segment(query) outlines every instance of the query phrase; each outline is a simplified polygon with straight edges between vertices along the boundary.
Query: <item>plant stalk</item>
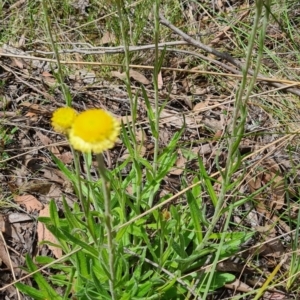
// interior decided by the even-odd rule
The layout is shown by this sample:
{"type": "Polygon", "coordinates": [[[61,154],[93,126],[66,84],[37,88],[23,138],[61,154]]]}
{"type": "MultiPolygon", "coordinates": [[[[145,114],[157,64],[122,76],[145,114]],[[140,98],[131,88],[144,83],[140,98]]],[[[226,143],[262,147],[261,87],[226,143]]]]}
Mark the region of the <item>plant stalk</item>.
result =
{"type": "MultiPolygon", "coordinates": [[[[232,178],[233,173],[234,173],[239,162],[238,158],[239,154],[238,147],[242,139],[247,115],[247,103],[257,78],[262,57],[263,43],[268,22],[269,13],[267,9],[265,12],[264,21],[260,32],[259,41],[259,51],[255,71],[251,79],[250,83],[248,83],[248,70],[250,66],[252,56],[252,52],[255,44],[257,31],[260,23],[263,7],[264,5],[262,1],[256,0],[256,14],[249,42],[245,66],[243,70],[243,76],[240,88],[237,93],[231,127],[232,132],[228,141],[228,157],[224,172],[221,172],[222,178],[222,182],[221,189],[210,226],[208,228],[204,237],[201,245],[199,245],[198,249],[204,248],[220,217],[220,214],[225,201],[226,194],[232,178]]],[[[266,1],[270,4],[270,0],[266,1]]]]}
{"type": "Polygon", "coordinates": [[[113,241],[113,230],[111,210],[111,204],[109,184],[108,178],[106,173],[106,169],[103,158],[103,154],[97,154],[98,171],[101,178],[104,198],[104,209],[105,207],[104,216],[104,220],[106,229],[107,237],[107,242],[109,262],[109,270],[110,274],[109,283],[111,296],[112,300],[116,300],[115,281],[115,247],[113,241]]]}

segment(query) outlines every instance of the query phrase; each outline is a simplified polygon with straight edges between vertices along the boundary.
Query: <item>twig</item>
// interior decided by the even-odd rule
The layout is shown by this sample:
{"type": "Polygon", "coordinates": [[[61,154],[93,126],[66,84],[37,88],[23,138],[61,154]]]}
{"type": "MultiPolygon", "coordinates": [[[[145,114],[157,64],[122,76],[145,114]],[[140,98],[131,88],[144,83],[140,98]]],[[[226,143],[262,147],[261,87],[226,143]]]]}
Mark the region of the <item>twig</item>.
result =
{"type": "MultiPolygon", "coordinates": [[[[162,25],[164,25],[176,33],[180,36],[186,41],[194,46],[214,55],[230,63],[236,67],[240,70],[244,69],[244,64],[238,60],[237,60],[229,54],[224,52],[221,52],[194,39],[169,22],[161,13],[160,15],[160,21],[162,25]]],[[[300,96],[300,91],[299,89],[291,88],[286,87],[286,91],[290,92],[296,95],[300,96]]],[[[268,82],[269,84],[278,88],[285,88],[285,85],[275,82],[268,82]]],[[[251,75],[255,74],[253,70],[249,69],[248,72],[251,75]]],[[[267,76],[260,74],[257,75],[260,77],[267,77],[267,76]]],[[[232,71],[232,68],[229,70],[232,71]]]]}
{"type": "MultiPolygon", "coordinates": [[[[73,49],[64,49],[57,52],[61,54],[72,53],[78,53],[90,55],[91,54],[109,54],[124,53],[124,46],[110,47],[97,47],[81,48],[74,46],[73,49]]],[[[130,52],[135,51],[139,51],[153,49],[155,48],[155,44],[150,44],[146,45],[134,46],[129,46],[129,50],[130,52]]],[[[188,42],[184,41],[172,41],[174,42],[159,43],[158,46],[161,47],[169,46],[184,45],[188,44],[188,42]]],[[[55,53],[52,51],[44,51],[36,50],[34,51],[30,51],[26,53],[36,53],[46,55],[50,55],[55,53]]]]}
{"type": "MultiPolygon", "coordinates": [[[[8,267],[11,269],[11,273],[14,280],[14,281],[18,280],[16,278],[14,268],[15,270],[15,265],[11,260],[5,239],[1,231],[0,230],[0,235],[4,249],[5,249],[7,257],[6,258],[4,262],[7,266],[8,267]]],[[[20,293],[18,289],[16,289],[17,296],[18,300],[21,300],[21,296],[20,293]]]]}

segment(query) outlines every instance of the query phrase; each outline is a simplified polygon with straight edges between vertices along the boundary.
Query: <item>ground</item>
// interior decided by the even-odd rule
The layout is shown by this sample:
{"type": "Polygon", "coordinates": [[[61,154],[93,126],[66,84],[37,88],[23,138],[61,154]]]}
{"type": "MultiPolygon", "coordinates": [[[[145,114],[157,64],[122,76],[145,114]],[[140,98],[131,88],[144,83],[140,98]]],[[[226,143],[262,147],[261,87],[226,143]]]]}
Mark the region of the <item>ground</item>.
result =
{"type": "MultiPolygon", "coordinates": [[[[41,244],[44,240],[56,242],[38,217],[49,217],[49,200],[55,199],[60,217],[64,216],[62,196],[71,208],[79,201],[71,181],[53,159],[57,157],[68,168],[72,169],[74,156],[65,136],[54,132],[51,126],[51,118],[53,110],[66,105],[66,99],[71,99],[72,105],[78,112],[93,108],[105,109],[118,119],[126,132],[133,123],[131,100],[126,83],[124,51],[121,31],[113,4],[102,1],[72,1],[61,4],[54,1],[47,4],[49,23],[45,24],[42,4],[30,1],[4,1],[0,12],[5,25],[0,30],[0,83],[1,191],[0,294],[3,299],[32,299],[22,294],[18,294],[11,283],[27,274],[20,266],[25,266],[25,254],[47,256],[58,259],[63,255],[57,247],[41,244]]],[[[153,205],[161,205],[161,210],[169,221],[172,206],[184,208],[190,205],[187,191],[197,185],[202,185],[201,203],[205,220],[213,219],[215,207],[214,197],[222,192],[222,174],[226,171],[233,113],[243,108],[236,103],[256,6],[253,1],[160,1],[160,53],[163,58],[155,86],[153,66],[155,66],[152,1],[127,2],[128,38],[130,53],[130,90],[137,104],[135,140],[139,157],[151,163],[154,159],[155,145],[149,111],[158,95],[160,110],[158,145],[161,153],[168,148],[175,134],[181,134],[174,150],[177,156],[175,163],[159,182],[159,189],[155,192],[153,205]]],[[[242,138],[238,146],[238,166],[231,177],[232,186],[227,189],[222,206],[223,210],[214,229],[214,235],[222,231],[226,223],[229,204],[236,203],[232,208],[229,227],[233,233],[239,228],[246,228],[236,251],[235,244],[228,244],[230,254],[219,260],[214,266],[215,270],[234,275],[235,279],[211,291],[206,299],[254,299],[251,291],[262,289],[262,299],[298,299],[299,291],[298,266],[299,182],[299,87],[298,77],[299,45],[297,30],[300,8],[296,2],[279,0],[272,2],[270,19],[266,32],[259,73],[246,104],[246,116],[242,138]]],[[[113,170],[124,164],[120,174],[123,180],[130,174],[133,163],[125,164],[131,154],[123,139],[119,138],[114,148],[104,154],[106,168],[113,170]]],[[[254,46],[248,74],[253,76],[260,46],[259,41],[254,46]]],[[[23,283],[35,286],[33,277],[21,279],[23,283]]],[[[91,176],[97,179],[97,164],[93,163],[91,176]]],[[[126,193],[135,197],[133,186],[127,185],[126,193]]],[[[81,160],[81,171],[86,173],[86,164],[81,160]]],[[[141,168],[143,172],[143,183],[147,186],[145,169],[141,168]]],[[[153,234],[153,228],[149,227],[149,237],[153,234]]],[[[54,270],[44,269],[44,275],[54,270]]],[[[243,111],[236,115],[242,120],[243,111]]]]}

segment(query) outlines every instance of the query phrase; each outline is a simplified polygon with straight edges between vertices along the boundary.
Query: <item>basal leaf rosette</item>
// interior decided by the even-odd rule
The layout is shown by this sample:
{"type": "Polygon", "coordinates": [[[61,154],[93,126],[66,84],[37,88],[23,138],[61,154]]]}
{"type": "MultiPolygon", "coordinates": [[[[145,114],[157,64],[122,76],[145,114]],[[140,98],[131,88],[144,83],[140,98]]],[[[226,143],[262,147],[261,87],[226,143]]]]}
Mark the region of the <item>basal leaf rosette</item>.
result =
{"type": "Polygon", "coordinates": [[[51,119],[51,124],[55,131],[60,133],[67,134],[71,128],[74,121],[77,116],[77,111],[70,107],[64,107],[56,110],[54,112],[51,119]]]}
{"type": "Polygon", "coordinates": [[[113,147],[115,143],[120,132],[120,125],[116,118],[115,118],[107,112],[101,109],[90,109],[79,114],[74,121],[70,131],[69,138],[69,142],[75,149],[85,153],[89,152],[93,152],[97,154],[109,149],[113,147]]]}

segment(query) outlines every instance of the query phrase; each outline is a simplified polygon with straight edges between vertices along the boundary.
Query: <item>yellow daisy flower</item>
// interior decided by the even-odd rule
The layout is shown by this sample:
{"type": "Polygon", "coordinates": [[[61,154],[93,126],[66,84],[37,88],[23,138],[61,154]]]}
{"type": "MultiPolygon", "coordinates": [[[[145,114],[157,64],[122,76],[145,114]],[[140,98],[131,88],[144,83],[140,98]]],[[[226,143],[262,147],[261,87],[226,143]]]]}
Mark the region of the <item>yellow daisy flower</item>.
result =
{"type": "Polygon", "coordinates": [[[54,112],[51,119],[51,124],[55,131],[61,133],[67,134],[69,131],[74,121],[77,116],[77,112],[72,108],[68,107],[64,107],[56,110],[54,112]]]}
{"type": "Polygon", "coordinates": [[[120,131],[120,125],[118,121],[106,111],[99,109],[90,109],[79,114],[75,120],[72,126],[69,137],[69,141],[72,146],[77,150],[84,152],[88,152],[101,153],[104,151],[113,147],[116,141],[120,131]]]}

